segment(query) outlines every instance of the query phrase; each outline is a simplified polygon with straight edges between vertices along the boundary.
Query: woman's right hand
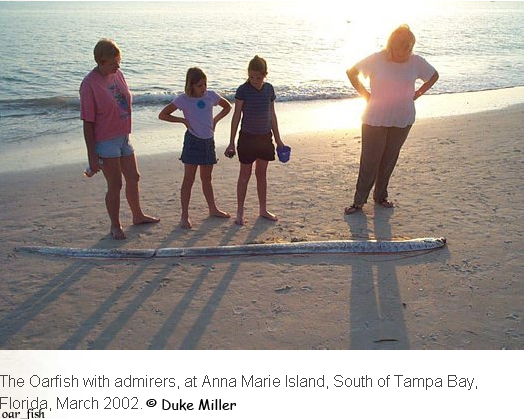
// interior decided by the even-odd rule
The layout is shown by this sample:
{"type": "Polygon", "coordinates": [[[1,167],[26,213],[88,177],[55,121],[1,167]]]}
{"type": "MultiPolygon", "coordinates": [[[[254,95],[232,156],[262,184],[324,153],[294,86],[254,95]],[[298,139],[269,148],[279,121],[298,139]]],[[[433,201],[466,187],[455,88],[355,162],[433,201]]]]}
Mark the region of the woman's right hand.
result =
{"type": "Polygon", "coordinates": [[[91,171],[91,172],[96,173],[100,171],[101,169],[101,164],[102,162],[100,158],[97,154],[91,154],[93,155],[89,155],[89,167],[91,171]]]}

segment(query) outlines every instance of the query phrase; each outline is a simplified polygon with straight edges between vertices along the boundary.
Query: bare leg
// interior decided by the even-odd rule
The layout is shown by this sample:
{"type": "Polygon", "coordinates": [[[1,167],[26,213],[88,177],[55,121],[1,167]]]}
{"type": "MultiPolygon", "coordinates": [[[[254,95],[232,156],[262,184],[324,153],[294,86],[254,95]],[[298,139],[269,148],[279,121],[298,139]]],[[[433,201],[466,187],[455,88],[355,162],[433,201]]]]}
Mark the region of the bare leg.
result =
{"type": "Polygon", "coordinates": [[[221,218],[230,218],[230,214],[226,212],[219,209],[216,205],[212,184],[212,175],[213,165],[200,165],[200,175],[202,186],[203,193],[207,202],[210,216],[213,216],[221,218]]]}
{"type": "Polygon", "coordinates": [[[252,164],[248,164],[240,163],[240,169],[239,176],[237,184],[237,213],[235,221],[236,225],[244,225],[245,221],[244,214],[244,206],[247,190],[248,185],[252,172],[252,164]]]}
{"type": "Polygon", "coordinates": [[[107,190],[105,200],[106,208],[111,222],[110,233],[115,240],[122,240],[127,238],[120,222],[119,214],[120,206],[120,194],[122,186],[122,174],[119,158],[104,158],[102,167],[103,173],[107,182],[107,190]]]}
{"type": "Polygon", "coordinates": [[[198,166],[189,164],[184,164],[184,176],[181,188],[181,207],[182,211],[180,223],[180,226],[185,229],[189,229],[192,228],[192,224],[189,218],[189,205],[191,196],[192,186],[193,186],[198,166]]]}
{"type": "Polygon", "coordinates": [[[277,221],[278,219],[274,214],[270,213],[267,209],[267,168],[269,162],[265,160],[257,159],[256,162],[255,173],[257,181],[257,191],[259,202],[259,215],[264,218],[268,219],[272,221],[277,221]]]}
{"type": "Polygon", "coordinates": [[[133,224],[156,223],[160,221],[159,218],[150,216],[143,213],[140,205],[139,188],[139,183],[140,175],[138,171],[136,158],[134,154],[133,155],[121,157],[120,160],[121,171],[125,178],[126,182],[126,197],[133,216],[133,224]]]}

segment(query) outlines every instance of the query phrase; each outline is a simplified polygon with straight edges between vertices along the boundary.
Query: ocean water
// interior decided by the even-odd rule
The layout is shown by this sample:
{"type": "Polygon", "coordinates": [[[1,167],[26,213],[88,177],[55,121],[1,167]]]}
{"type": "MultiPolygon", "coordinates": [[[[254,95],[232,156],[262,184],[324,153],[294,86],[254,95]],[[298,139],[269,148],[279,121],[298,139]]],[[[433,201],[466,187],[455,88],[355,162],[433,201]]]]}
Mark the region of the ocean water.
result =
{"type": "Polygon", "coordinates": [[[208,75],[208,86],[233,101],[235,89],[245,80],[247,64],[255,54],[266,57],[269,67],[268,81],[274,84],[280,104],[303,106],[307,103],[321,100],[332,105],[356,97],[344,71],[359,59],[382,48],[391,30],[402,23],[408,23],[417,37],[415,52],[421,54],[439,71],[440,79],[429,94],[438,95],[501,89],[524,85],[524,2],[431,2],[395,3],[392,7],[374,3],[359,6],[349,1],[345,7],[329,2],[137,2],[0,2],[0,156],[5,161],[13,150],[38,147],[48,150],[66,144],[83,149],[79,111],[78,87],[82,79],[94,66],[92,51],[95,44],[102,36],[114,39],[122,50],[122,68],[134,97],[134,130],[149,129],[162,122],[155,119],[158,111],[183,89],[186,69],[192,66],[200,66],[208,75]]]}

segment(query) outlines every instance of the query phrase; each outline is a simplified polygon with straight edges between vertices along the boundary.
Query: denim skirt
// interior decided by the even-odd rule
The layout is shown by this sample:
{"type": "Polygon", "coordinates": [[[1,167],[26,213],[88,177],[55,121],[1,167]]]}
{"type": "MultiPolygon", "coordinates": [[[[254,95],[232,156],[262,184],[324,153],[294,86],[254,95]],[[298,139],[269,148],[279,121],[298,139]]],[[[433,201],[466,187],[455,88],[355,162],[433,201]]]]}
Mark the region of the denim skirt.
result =
{"type": "Polygon", "coordinates": [[[212,165],[217,163],[214,138],[212,137],[208,139],[201,139],[195,136],[188,131],[186,131],[184,138],[184,143],[182,153],[180,160],[185,164],[198,165],[212,165]]]}

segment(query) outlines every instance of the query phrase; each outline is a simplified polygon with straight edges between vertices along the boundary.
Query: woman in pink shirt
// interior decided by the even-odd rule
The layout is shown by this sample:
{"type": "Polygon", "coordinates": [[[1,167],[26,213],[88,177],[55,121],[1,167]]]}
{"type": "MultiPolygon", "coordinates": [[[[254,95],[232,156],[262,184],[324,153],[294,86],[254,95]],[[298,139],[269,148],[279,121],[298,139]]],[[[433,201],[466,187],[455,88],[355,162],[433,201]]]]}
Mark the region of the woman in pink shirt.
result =
{"type": "Polygon", "coordinates": [[[94,57],[97,65],[83,80],[80,87],[81,119],[83,120],[83,129],[88,155],[90,173],[95,174],[101,169],[107,181],[107,191],[105,199],[106,206],[111,222],[110,232],[113,238],[117,240],[126,239],[126,235],[121,224],[119,215],[120,205],[120,194],[122,186],[122,174],[126,181],[126,197],[133,215],[133,224],[153,223],[160,222],[158,218],[147,215],[141,210],[138,185],[140,176],[133,147],[129,140],[129,135],[131,131],[131,107],[132,97],[120,68],[121,55],[118,47],[112,40],[102,39],[96,45],[94,49],[94,57]]]}
{"type": "Polygon", "coordinates": [[[432,87],[439,77],[437,71],[423,58],[412,53],[415,42],[415,37],[407,25],[401,25],[390,35],[386,48],[363,59],[348,70],[347,75],[353,87],[368,102],[362,118],[362,146],[359,172],[353,204],[345,209],[346,215],[358,212],[367,201],[370,191],[374,187],[373,198],[376,204],[386,208],[391,208],[395,205],[389,200],[387,187],[398,158],[402,146],[415,120],[415,108],[414,101],[432,87]],[[361,83],[359,75],[370,78],[370,93],[361,83]],[[419,79],[425,82],[415,91],[415,82],[419,79]]]}

